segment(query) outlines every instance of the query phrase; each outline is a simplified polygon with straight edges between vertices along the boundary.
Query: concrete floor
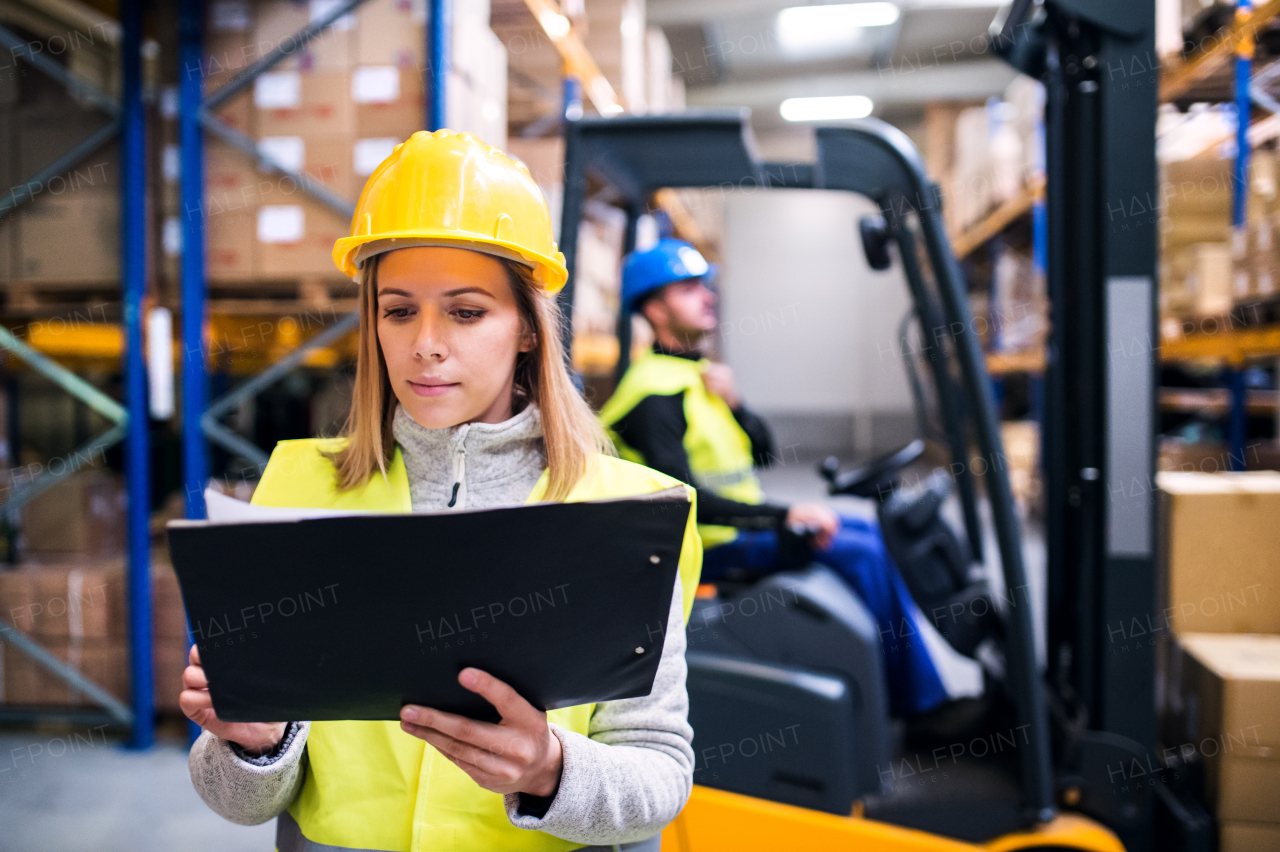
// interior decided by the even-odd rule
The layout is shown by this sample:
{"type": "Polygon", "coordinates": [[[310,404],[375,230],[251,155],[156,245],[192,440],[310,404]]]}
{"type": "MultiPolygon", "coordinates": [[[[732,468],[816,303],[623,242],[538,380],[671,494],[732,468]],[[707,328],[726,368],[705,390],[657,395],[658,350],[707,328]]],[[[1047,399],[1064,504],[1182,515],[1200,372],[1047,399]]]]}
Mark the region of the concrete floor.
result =
{"type": "Polygon", "coordinates": [[[253,827],[237,826],[222,819],[205,806],[192,787],[187,771],[187,750],[175,738],[144,752],[128,751],[101,731],[81,729],[70,731],[10,731],[0,734],[0,848],[7,852],[228,852],[267,852],[274,848],[274,823],[253,827]]]}
{"type": "MultiPolygon", "coordinates": [[[[0,849],[4,852],[162,852],[262,852],[273,848],[274,824],[245,828],[224,821],[199,801],[186,770],[186,749],[175,727],[174,735],[147,752],[125,751],[114,738],[104,737],[102,732],[79,730],[71,746],[66,732],[0,732],[0,849]]],[[[793,460],[765,471],[762,479],[771,499],[778,502],[819,501],[829,499],[811,461],[793,460]]],[[[1043,643],[1044,546],[1037,529],[1027,524],[1024,529],[1032,601],[1043,643]]],[[[832,503],[842,511],[863,515],[874,513],[870,502],[840,497],[832,503]]],[[[995,553],[994,541],[988,541],[987,552],[995,553]]]]}

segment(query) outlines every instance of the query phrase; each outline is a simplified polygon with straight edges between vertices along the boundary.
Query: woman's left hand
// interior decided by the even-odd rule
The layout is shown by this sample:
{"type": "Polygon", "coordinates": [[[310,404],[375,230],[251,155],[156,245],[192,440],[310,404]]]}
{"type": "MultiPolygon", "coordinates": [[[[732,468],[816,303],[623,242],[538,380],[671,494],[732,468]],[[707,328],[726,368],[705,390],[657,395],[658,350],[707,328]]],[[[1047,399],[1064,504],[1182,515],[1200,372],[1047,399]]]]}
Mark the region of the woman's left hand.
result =
{"type": "Polygon", "coordinates": [[[478,669],[466,668],[457,677],[463,687],[480,695],[496,708],[501,718],[500,724],[475,721],[461,716],[415,705],[405,705],[401,711],[401,726],[404,731],[429,743],[469,775],[481,787],[499,793],[523,793],[543,797],[551,796],[558,787],[563,765],[562,749],[559,741],[548,725],[546,713],[532,706],[507,684],[478,669]]]}

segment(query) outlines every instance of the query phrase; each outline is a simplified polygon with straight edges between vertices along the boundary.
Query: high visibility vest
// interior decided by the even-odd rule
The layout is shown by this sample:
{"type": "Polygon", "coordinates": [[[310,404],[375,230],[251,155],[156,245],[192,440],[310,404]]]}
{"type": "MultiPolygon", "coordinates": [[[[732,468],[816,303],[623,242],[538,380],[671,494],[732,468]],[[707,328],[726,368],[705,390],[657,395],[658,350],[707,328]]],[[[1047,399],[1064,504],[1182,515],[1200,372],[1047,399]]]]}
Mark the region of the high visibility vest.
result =
{"type": "MultiPolygon", "coordinates": [[[[286,838],[300,829],[304,840],[282,842],[280,852],[354,849],[417,852],[489,852],[494,849],[521,852],[558,852],[583,846],[542,832],[515,828],[507,818],[502,795],[484,789],[427,743],[402,731],[398,722],[386,721],[312,722],[306,748],[308,761],[302,790],[282,817],[279,835],[286,838]]],[[[257,505],[407,512],[411,510],[409,481],[399,446],[385,476],[377,472],[361,487],[340,493],[336,488],[334,465],[320,453],[340,447],[345,439],[309,439],[278,442],[251,501],[257,505]]],[[[655,492],[678,484],[674,479],[619,459],[601,456],[595,469],[572,489],[568,501],[606,499],[655,492]]],[[[701,569],[702,547],[696,531],[694,506],[692,502],[679,564],[686,623],[701,569]]],[[[547,718],[564,728],[586,735],[595,704],[551,710],[547,718]]],[[[536,503],[545,492],[548,477],[545,471],[527,500],[536,503]]]]}
{"type": "MultiPolygon", "coordinates": [[[[751,442],[722,398],[706,390],[701,375],[708,362],[704,359],[699,361],[651,352],[632,363],[614,393],[601,410],[600,419],[609,430],[620,456],[644,465],[644,457],[617,435],[613,427],[645,398],[652,395],[665,396],[683,393],[683,409],[687,426],[683,441],[696,487],[742,503],[757,505],[764,502],[765,494],[755,473],[751,442]]],[[[725,526],[702,525],[698,528],[705,548],[733,540],[738,530],[725,526]]]]}

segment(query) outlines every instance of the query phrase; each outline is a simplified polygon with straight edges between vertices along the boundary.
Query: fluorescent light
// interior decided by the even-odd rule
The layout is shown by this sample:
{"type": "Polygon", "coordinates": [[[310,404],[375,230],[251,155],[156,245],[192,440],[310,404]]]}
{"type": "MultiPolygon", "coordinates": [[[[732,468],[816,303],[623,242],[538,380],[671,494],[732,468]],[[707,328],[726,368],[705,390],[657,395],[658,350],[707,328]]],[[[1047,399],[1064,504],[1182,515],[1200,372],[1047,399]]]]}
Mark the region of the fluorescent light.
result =
{"type": "Polygon", "coordinates": [[[539,14],[539,23],[550,38],[554,40],[562,38],[569,33],[571,26],[569,19],[563,15],[548,9],[539,14]]]}
{"type": "Polygon", "coordinates": [[[870,116],[874,106],[873,101],[868,97],[861,95],[847,96],[811,97],[790,98],[783,101],[780,108],[781,117],[789,121],[818,121],[856,119],[870,116]]]}
{"type": "Polygon", "coordinates": [[[777,14],[776,29],[780,45],[785,51],[793,53],[822,52],[857,41],[861,37],[863,28],[891,25],[900,18],[899,6],[891,2],[864,2],[858,3],[787,7],[777,14]]]}

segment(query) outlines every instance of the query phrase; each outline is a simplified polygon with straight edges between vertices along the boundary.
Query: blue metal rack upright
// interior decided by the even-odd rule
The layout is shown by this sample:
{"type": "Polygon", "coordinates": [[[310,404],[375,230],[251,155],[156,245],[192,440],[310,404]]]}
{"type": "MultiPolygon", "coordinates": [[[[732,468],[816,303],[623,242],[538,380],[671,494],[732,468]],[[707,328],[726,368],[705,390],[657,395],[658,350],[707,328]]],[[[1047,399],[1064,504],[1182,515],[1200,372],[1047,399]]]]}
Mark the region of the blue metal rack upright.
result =
{"type": "Polygon", "coordinates": [[[123,316],[126,338],[124,356],[125,395],[129,414],[125,453],[126,466],[129,627],[133,721],[128,746],[147,749],[153,742],[154,715],[150,549],[150,465],[149,418],[142,330],[142,307],[147,285],[146,171],[146,124],[143,106],[141,65],[143,0],[124,0],[121,5],[122,96],[121,101],[121,265],[123,316]]]}
{"type": "MultiPolygon", "coordinates": [[[[1246,238],[1251,148],[1248,134],[1252,105],[1250,87],[1254,54],[1254,37],[1250,34],[1240,40],[1235,63],[1235,85],[1234,90],[1237,115],[1236,154],[1233,205],[1233,239],[1241,246],[1246,238]]],[[[1233,470],[1245,470],[1245,451],[1247,416],[1242,366],[1230,365],[1227,369],[1226,381],[1231,399],[1228,433],[1230,465],[1233,470]]],[[[1237,0],[1236,17],[1242,21],[1247,20],[1253,13],[1253,0],[1237,0]]]]}
{"type": "Polygon", "coordinates": [[[451,0],[430,0],[426,32],[425,56],[427,72],[430,76],[430,84],[423,87],[427,94],[427,129],[434,131],[447,127],[447,89],[451,66],[451,0]]]}

